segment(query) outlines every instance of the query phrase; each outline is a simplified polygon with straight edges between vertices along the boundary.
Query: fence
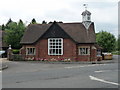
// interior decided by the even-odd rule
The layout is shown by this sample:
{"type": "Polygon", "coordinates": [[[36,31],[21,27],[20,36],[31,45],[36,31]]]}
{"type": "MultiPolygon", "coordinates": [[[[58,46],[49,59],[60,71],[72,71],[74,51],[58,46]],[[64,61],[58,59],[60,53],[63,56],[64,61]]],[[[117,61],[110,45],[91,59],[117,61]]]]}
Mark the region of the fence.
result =
{"type": "Polygon", "coordinates": [[[24,55],[18,54],[12,54],[9,56],[9,60],[14,61],[20,61],[25,60],[24,55]]]}

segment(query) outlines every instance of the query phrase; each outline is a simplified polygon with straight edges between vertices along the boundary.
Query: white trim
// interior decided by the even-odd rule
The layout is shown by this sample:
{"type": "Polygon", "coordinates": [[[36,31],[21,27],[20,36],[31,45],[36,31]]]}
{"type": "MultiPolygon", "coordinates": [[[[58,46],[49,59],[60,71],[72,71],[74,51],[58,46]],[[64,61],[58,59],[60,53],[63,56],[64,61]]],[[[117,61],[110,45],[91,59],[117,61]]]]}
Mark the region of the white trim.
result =
{"type": "MultiPolygon", "coordinates": [[[[63,38],[49,38],[48,41],[48,55],[58,55],[63,55],[63,38]],[[62,44],[60,45],[50,45],[50,42],[51,44],[50,40],[55,40],[55,44],[56,44],[56,40],[60,40],[62,41],[60,43],[62,44]],[[55,53],[54,54],[52,53],[53,54],[50,53],[50,49],[53,50],[55,50],[55,53]],[[61,54],[58,53],[58,54],[56,52],[57,49],[59,51],[59,49],[61,50],[61,54]],[[56,47],[57,46],[62,46],[60,47],[62,48],[57,48],[56,47]],[[53,48],[51,48],[51,46],[55,47],[56,48],[53,48]]],[[[58,41],[58,42],[59,42],[59,41],[58,41]]]]}
{"type": "Polygon", "coordinates": [[[36,55],[36,48],[34,47],[26,47],[26,55],[36,55]],[[30,48],[34,49],[34,54],[28,54],[28,49],[30,49],[30,48]]]}
{"type": "Polygon", "coordinates": [[[82,47],[78,47],[78,54],[81,55],[90,55],[90,47],[86,46],[80,46],[82,47]],[[85,49],[85,54],[81,54],[80,48],[84,49],[83,48],[85,49]],[[88,49],[87,52],[86,54],[86,49],[88,49]]]}

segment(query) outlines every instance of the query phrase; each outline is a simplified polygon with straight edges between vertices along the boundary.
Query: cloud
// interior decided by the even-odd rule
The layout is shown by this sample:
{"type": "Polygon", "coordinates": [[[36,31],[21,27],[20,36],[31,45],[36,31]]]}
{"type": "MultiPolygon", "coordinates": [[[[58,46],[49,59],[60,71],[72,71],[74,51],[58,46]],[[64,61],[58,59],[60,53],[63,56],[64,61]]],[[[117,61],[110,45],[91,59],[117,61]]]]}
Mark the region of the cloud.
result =
{"type": "MultiPolygon", "coordinates": [[[[88,4],[88,9],[92,14],[92,20],[97,26],[97,31],[98,31],[105,28],[103,27],[107,27],[104,29],[111,31],[117,28],[118,15],[118,11],[117,9],[118,7],[117,2],[120,0],[1,0],[0,7],[0,16],[1,20],[0,21],[0,25],[7,22],[9,18],[12,18],[13,21],[17,21],[20,19],[21,19],[25,22],[29,22],[33,19],[31,18],[35,18],[37,22],[42,22],[42,20],[46,20],[47,22],[57,20],[55,21],[72,22],[80,22],[82,21],[82,17],[81,14],[84,10],[83,4],[86,3],[88,4]],[[111,28],[110,28],[106,25],[108,24],[112,26],[111,28]],[[99,25],[100,23],[101,25],[101,26],[99,25]]],[[[114,33],[113,31],[112,33],[114,33]]]]}
{"type": "Polygon", "coordinates": [[[98,22],[102,22],[101,23],[103,22],[106,23],[110,23],[117,24],[118,17],[118,13],[116,5],[115,7],[107,7],[103,9],[99,8],[93,8],[92,11],[93,15],[92,16],[94,21],[98,22]]]}

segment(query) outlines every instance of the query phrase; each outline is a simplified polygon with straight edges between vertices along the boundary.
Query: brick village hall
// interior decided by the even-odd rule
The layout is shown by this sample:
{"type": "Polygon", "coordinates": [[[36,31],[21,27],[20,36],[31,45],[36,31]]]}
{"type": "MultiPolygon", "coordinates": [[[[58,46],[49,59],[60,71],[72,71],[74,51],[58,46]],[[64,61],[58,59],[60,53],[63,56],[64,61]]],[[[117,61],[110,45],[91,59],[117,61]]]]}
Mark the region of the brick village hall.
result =
{"type": "Polygon", "coordinates": [[[30,24],[24,34],[20,43],[23,45],[21,49],[21,53],[27,61],[28,59],[39,60],[58,61],[63,60],[80,61],[93,61],[97,60],[97,55],[100,54],[101,54],[101,50],[97,44],[96,43],[96,37],[95,33],[94,22],[91,22],[91,13],[87,10],[86,10],[81,14],[82,16],[82,22],[76,23],[69,23],[57,22],[55,21],[51,23],[47,24],[30,24]]]}

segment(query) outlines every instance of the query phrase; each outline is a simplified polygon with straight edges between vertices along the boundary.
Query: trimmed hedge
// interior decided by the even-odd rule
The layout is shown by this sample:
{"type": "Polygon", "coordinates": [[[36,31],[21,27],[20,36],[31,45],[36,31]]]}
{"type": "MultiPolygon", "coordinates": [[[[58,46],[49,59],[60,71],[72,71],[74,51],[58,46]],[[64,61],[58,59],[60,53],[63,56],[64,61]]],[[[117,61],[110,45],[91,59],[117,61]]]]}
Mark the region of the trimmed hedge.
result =
{"type": "Polygon", "coordinates": [[[12,52],[14,54],[19,54],[20,50],[18,49],[13,49],[12,52]]]}
{"type": "Polygon", "coordinates": [[[116,51],[111,53],[114,55],[120,55],[120,51],[116,51]]]}

